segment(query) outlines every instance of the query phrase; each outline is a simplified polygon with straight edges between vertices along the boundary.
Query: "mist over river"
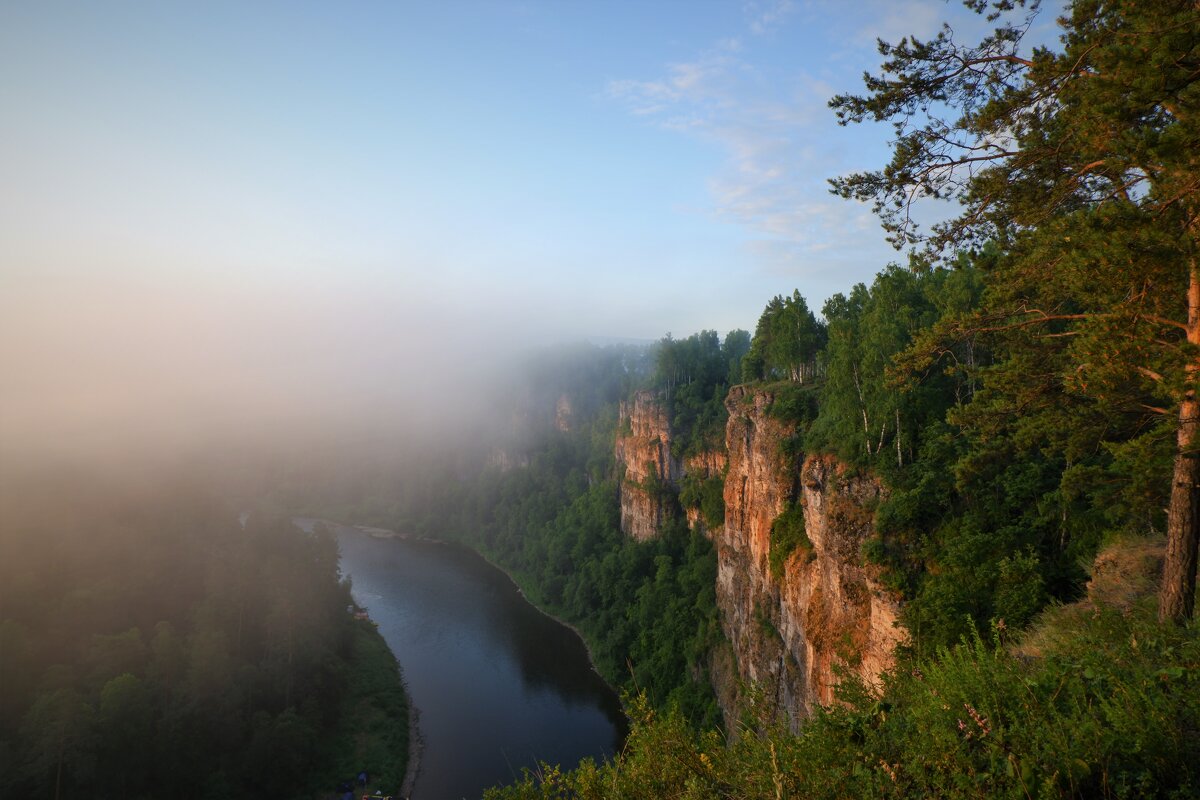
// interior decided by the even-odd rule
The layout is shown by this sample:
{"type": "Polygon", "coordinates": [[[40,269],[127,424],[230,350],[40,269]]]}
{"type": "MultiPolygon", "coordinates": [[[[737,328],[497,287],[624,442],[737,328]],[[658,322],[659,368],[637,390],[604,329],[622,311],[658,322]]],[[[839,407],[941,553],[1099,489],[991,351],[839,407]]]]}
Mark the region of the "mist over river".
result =
{"type": "Polygon", "coordinates": [[[473,552],[456,546],[423,541],[373,538],[354,528],[330,524],[340,544],[342,573],[351,576],[355,601],[367,608],[402,667],[412,703],[419,712],[419,730],[423,745],[418,776],[412,793],[413,800],[442,800],[479,797],[486,787],[512,781],[540,761],[573,766],[583,757],[610,757],[620,746],[625,729],[618,698],[594,670],[579,636],[530,605],[507,576],[473,552]]]}

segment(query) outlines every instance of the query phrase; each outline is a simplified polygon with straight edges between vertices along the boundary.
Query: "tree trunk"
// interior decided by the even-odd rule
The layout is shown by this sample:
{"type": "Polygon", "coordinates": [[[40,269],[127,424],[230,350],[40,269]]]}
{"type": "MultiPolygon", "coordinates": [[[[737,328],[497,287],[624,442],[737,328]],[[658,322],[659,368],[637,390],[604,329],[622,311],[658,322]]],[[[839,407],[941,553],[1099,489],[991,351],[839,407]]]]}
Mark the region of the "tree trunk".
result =
{"type": "Polygon", "coordinates": [[[1159,600],[1159,620],[1181,622],[1191,618],[1194,610],[1198,525],[1200,518],[1196,510],[1200,502],[1200,455],[1193,449],[1200,405],[1196,400],[1194,391],[1189,391],[1189,399],[1181,404],[1177,451],[1175,458],[1167,525],[1167,542],[1159,600]]]}
{"type": "Polygon", "coordinates": [[[863,423],[865,444],[868,456],[872,454],[871,445],[871,435],[867,410],[866,408],[861,385],[856,364],[852,364],[852,372],[855,386],[860,406],[863,423]]]}
{"type": "MultiPolygon", "coordinates": [[[[1197,435],[1200,430],[1200,400],[1197,396],[1196,381],[1200,374],[1200,365],[1194,361],[1187,369],[1187,386],[1179,409],[1179,425],[1167,524],[1167,542],[1159,600],[1159,620],[1182,622],[1191,618],[1194,610],[1198,537],[1200,533],[1200,453],[1197,435]]],[[[1200,273],[1193,263],[1189,279],[1187,338],[1190,343],[1200,346],[1200,273]]]]}

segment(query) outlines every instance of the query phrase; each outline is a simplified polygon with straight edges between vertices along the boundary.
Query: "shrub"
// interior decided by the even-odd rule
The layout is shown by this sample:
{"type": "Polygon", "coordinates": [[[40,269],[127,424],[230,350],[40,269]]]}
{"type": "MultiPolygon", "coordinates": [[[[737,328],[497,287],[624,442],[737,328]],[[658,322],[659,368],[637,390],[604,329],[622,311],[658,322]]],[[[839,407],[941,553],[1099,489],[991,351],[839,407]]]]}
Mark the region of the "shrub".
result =
{"type": "Polygon", "coordinates": [[[806,535],[803,507],[798,503],[788,508],[773,521],[770,535],[769,564],[772,575],[776,577],[782,576],[785,563],[790,555],[798,548],[804,548],[812,555],[812,544],[806,535]]]}

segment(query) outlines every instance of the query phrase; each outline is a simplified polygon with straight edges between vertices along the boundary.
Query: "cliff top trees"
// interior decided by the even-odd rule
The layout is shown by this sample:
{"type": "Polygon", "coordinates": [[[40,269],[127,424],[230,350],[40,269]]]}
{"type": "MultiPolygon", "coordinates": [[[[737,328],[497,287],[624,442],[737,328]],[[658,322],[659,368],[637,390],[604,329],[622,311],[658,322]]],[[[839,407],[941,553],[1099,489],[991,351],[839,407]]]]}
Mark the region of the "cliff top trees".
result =
{"type": "Polygon", "coordinates": [[[744,330],[729,331],[723,341],[714,330],[703,330],[684,339],[675,339],[668,333],[658,344],[654,352],[654,371],[650,384],[661,392],[669,410],[673,439],[672,448],[676,457],[717,449],[721,446],[726,415],[723,401],[730,385],[735,366],[740,364],[750,345],[750,335],[744,330]]]}
{"type": "Polygon", "coordinates": [[[768,304],[759,319],[749,352],[744,360],[742,379],[747,381],[764,379],[783,378],[802,383],[813,378],[815,374],[817,353],[824,347],[827,336],[825,325],[817,320],[797,289],[789,298],[778,294],[768,304]]]}
{"type": "Polygon", "coordinates": [[[1000,24],[977,44],[959,44],[948,25],[932,40],[904,39],[894,45],[881,42],[882,75],[865,77],[866,94],[837,96],[830,102],[842,123],[892,120],[896,134],[891,162],[882,169],[833,180],[834,191],[848,198],[873,201],[896,247],[924,243],[933,258],[995,240],[1004,252],[989,278],[982,311],[953,325],[957,333],[1019,333],[1031,345],[1054,342],[1065,351],[1056,380],[1064,392],[1088,397],[1120,414],[1138,413],[1170,420],[1175,432],[1175,461],[1167,519],[1168,549],[1159,612],[1162,619],[1189,618],[1194,604],[1197,535],[1200,528],[1200,402],[1195,388],[1200,369],[1200,7],[1192,0],[1073,0],[1061,19],[1060,49],[1021,47],[1042,5],[1039,0],[965,0],[965,6],[1000,24]],[[926,198],[955,201],[955,214],[923,233],[913,220],[914,204],[926,198]]]}
{"type": "MultiPolygon", "coordinates": [[[[823,313],[827,323],[828,341],[822,356],[825,381],[820,394],[820,415],[814,427],[814,443],[831,449],[850,462],[876,461],[884,455],[898,466],[912,462],[918,452],[920,428],[932,420],[942,420],[947,406],[964,395],[961,375],[956,380],[942,375],[899,390],[888,375],[894,359],[941,316],[972,307],[976,299],[973,285],[977,272],[970,266],[953,273],[944,269],[908,270],[892,265],[880,273],[869,288],[859,283],[846,295],[837,292],[824,304],[823,313]]],[[[961,355],[964,361],[971,357],[969,350],[961,355]]]]}

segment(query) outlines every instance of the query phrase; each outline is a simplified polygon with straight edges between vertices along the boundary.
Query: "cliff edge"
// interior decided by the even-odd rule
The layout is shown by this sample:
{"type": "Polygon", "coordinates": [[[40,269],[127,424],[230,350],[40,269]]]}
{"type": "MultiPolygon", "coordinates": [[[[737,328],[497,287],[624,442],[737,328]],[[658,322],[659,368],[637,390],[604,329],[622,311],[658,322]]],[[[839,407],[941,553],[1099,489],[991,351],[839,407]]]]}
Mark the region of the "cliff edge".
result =
{"type": "Polygon", "coordinates": [[[747,701],[738,687],[749,682],[761,687],[767,712],[784,717],[794,730],[820,704],[833,702],[837,667],[848,669],[871,682],[892,665],[894,648],[906,638],[898,623],[899,605],[864,564],[860,546],[871,533],[874,508],[883,495],[883,487],[871,476],[852,473],[830,455],[807,455],[797,467],[795,458],[785,454],[785,447],[796,427],[771,415],[772,391],[735,385],[725,401],[729,414],[726,432],[728,467],[724,492],[726,511],[724,528],[711,532],[718,556],[717,599],[723,631],[732,648],[732,672],[714,669],[715,688],[727,719],[736,719],[747,701]],[[804,530],[799,542],[772,541],[772,526],[781,515],[799,506],[804,530]],[[772,545],[791,550],[771,557],[772,545]]]}

